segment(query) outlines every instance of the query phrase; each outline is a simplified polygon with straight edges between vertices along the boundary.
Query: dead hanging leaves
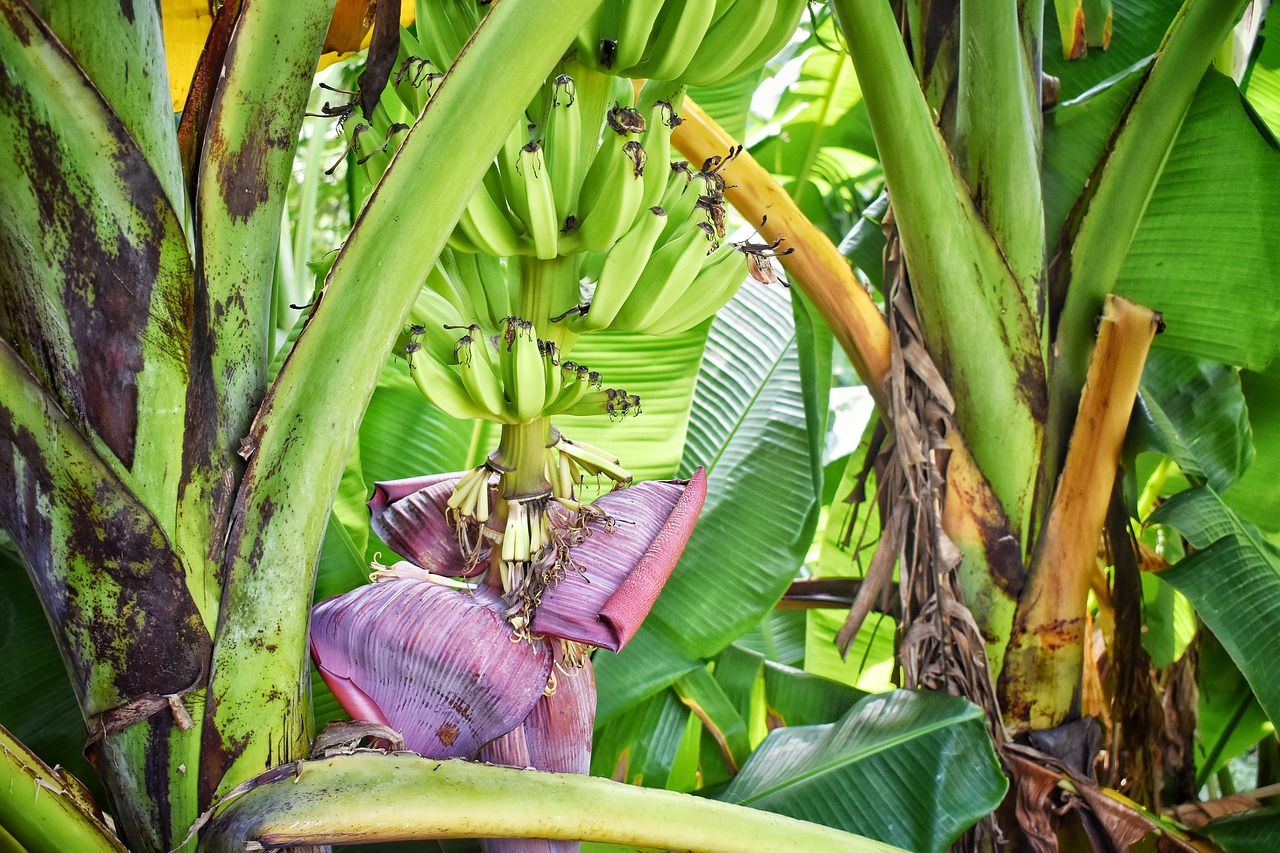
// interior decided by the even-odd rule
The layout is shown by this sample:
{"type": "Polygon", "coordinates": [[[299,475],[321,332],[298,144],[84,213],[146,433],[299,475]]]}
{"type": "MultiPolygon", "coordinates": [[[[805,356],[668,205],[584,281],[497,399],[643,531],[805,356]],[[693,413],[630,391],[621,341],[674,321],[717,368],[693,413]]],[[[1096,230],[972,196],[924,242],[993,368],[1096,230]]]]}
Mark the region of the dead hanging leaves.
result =
{"type": "Polygon", "coordinates": [[[868,464],[876,464],[877,500],[882,521],[880,540],[851,612],[836,640],[845,653],[876,600],[890,587],[895,561],[899,564],[900,629],[899,656],[904,686],[918,686],[966,697],[986,711],[996,737],[1001,740],[1000,715],[987,665],[981,632],[961,597],[956,571],[961,561],[961,553],[942,528],[949,448],[946,438],[954,429],[954,401],[944,379],[924,347],[892,215],[885,219],[889,242],[886,252],[886,281],[891,282],[888,318],[891,341],[890,368],[886,378],[887,418],[893,429],[878,454],[868,454],[868,464]]]}

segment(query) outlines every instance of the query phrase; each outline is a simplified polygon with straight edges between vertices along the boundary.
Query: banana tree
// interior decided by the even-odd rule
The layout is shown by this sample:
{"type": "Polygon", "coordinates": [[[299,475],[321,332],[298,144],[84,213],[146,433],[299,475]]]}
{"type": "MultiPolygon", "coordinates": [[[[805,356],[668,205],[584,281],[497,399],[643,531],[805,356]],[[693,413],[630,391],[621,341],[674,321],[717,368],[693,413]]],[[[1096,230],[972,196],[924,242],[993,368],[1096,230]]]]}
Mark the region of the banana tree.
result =
{"type": "MultiPolygon", "coordinates": [[[[872,841],[767,814],[774,811],[916,849],[945,849],[1005,793],[988,729],[1020,792],[1061,790],[1115,826],[1145,834],[1152,820],[1046,744],[1089,703],[1084,620],[1114,618],[1116,649],[1139,623],[1121,621],[1122,557],[1101,609],[1085,599],[1143,359],[1160,311],[1179,349],[1261,371],[1274,355],[1275,312],[1242,290],[1232,348],[1209,348],[1223,326],[1195,324],[1204,291],[1183,271],[1153,287],[1131,269],[1160,210],[1161,193],[1191,128],[1243,117],[1207,66],[1243,4],[1188,2],[1153,61],[1043,125],[1040,4],[904,4],[898,21],[882,2],[835,3],[861,84],[862,132],[893,207],[884,269],[864,225],[854,231],[855,260],[886,297],[883,315],[832,246],[685,91],[734,124],[762,63],[792,40],[800,3],[416,3],[403,30],[388,4],[377,8],[367,62],[309,105],[341,133],[354,220],[273,366],[276,333],[286,331],[282,247],[312,239],[278,232],[315,58],[361,3],[272,10],[251,2],[225,4],[214,19],[175,133],[157,10],[96,9],[15,1],[5,4],[6,240],[2,322],[6,371],[3,517],[55,630],[121,836],[137,850],[487,835],[494,850],[521,836],[702,849],[881,849],[872,841]],[[977,704],[907,690],[873,698],[783,665],[819,658],[784,650],[788,619],[771,611],[794,578],[817,528],[832,336],[864,379],[893,437],[875,470],[849,465],[848,482],[879,483],[881,545],[840,639],[871,648],[857,628],[899,566],[902,682],[962,694],[977,704]],[[304,649],[313,586],[320,604],[311,637],[319,672],[358,725],[315,741],[304,649]],[[447,760],[455,754],[687,790],[698,786],[757,812],[565,775],[532,775],[447,760]],[[468,680],[464,700],[489,696],[497,722],[422,698],[487,654],[498,689],[468,680]],[[586,475],[623,484],[634,474],[661,480],[593,497],[586,475]],[[407,558],[362,584],[362,567],[381,550],[407,558]],[[358,750],[366,737],[429,757],[358,750]],[[595,752],[583,754],[595,684],[595,752]],[[781,292],[775,257],[787,268],[794,304],[781,292]],[[726,200],[750,223],[733,235],[726,200]],[[450,620],[452,646],[430,630],[450,620]]],[[[1265,683],[1266,629],[1231,630],[1228,589],[1203,581],[1203,568],[1225,560],[1262,592],[1259,625],[1275,625],[1271,557],[1252,529],[1202,488],[1160,511],[1199,550],[1175,573],[1275,719],[1265,683]]],[[[17,772],[71,817],[19,821],[14,799],[2,825],[25,847],[115,843],[69,781],[26,757],[17,772]]],[[[1244,464],[1215,478],[1192,440],[1202,426],[1175,402],[1178,364],[1142,379],[1153,445],[1196,485],[1228,486],[1244,464]]],[[[1251,252],[1212,247],[1227,288],[1270,274],[1251,252]]],[[[822,141],[814,134],[791,193],[823,225],[810,180],[822,141]]],[[[1048,834],[1044,796],[1002,820],[1006,833],[1048,834]]],[[[1168,463],[1146,482],[1138,519],[1176,482],[1168,463]]],[[[1128,516],[1112,514],[1109,555],[1122,550],[1128,516]]],[[[1252,176],[1275,171],[1244,132],[1252,176]]],[[[1123,4],[1111,29],[1117,48],[1128,38],[1123,4]]],[[[317,683],[321,716],[341,714],[317,683]]]]}

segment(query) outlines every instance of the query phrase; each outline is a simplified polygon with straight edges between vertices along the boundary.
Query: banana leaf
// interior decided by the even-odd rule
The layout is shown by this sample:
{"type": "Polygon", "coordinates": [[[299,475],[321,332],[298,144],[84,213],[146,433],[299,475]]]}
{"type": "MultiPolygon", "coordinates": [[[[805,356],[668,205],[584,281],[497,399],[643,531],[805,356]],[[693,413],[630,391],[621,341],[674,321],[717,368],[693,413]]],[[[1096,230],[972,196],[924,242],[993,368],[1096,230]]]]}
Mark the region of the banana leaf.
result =
{"type": "Polygon", "coordinates": [[[1252,463],[1242,476],[1223,495],[1224,501],[1242,518],[1270,532],[1280,530],[1280,365],[1274,362],[1264,373],[1242,372],[1240,378],[1243,392],[1248,403],[1249,417],[1252,426],[1255,455],[1252,463]]]}
{"type": "Polygon", "coordinates": [[[1145,365],[1131,429],[1145,431],[1150,446],[1173,459],[1184,474],[1206,482],[1217,491],[1222,492],[1235,482],[1249,466],[1253,457],[1252,431],[1239,374],[1234,368],[1163,350],[1151,352],[1145,365]]]}
{"type": "Polygon", "coordinates": [[[1252,853],[1256,851],[1280,849],[1280,807],[1272,807],[1253,810],[1217,819],[1207,824],[1200,830],[1222,848],[1225,853],[1252,853]]]}
{"type": "Polygon", "coordinates": [[[1273,724],[1280,720],[1280,682],[1274,676],[1274,662],[1280,658],[1280,549],[1263,538],[1252,526],[1240,520],[1210,487],[1204,486],[1177,495],[1154,511],[1150,520],[1177,528],[1196,550],[1160,575],[1191,600],[1204,623],[1213,631],[1247,680],[1273,724]]]}
{"type": "Polygon", "coordinates": [[[774,811],[862,834],[915,851],[944,851],[967,828],[995,808],[1009,787],[988,736],[983,712],[961,699],[922,692],[900,691],[862,699],[834,724],[782,728],[774,731],[720,797],[727,801],[774,811]]]}

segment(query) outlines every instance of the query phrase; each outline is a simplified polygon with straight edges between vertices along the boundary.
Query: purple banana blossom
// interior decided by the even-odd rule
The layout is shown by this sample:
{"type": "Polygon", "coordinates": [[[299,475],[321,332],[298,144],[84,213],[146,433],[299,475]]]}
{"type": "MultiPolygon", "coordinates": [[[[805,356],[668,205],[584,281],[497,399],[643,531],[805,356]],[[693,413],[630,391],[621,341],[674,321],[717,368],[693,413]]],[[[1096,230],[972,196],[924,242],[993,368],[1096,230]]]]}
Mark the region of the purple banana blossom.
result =
{"type": "MultiPolygon", "coordinates": [[[[591,745],[596,705],[596,692],[591,660],[584,657],[580,667],[557,660],[554,691],[540,698],[527,718],[516,728],[481,748],[479,758],[486,762],[516,767],[531,767],[552,772],[589,774],[591,745]]],[[[545,839],[488,838],[480,840],[484,853],[576,853],[580,848],[579,842],[545,839]]]]}
{"type": "Polygon", "coordinates": [[[699,467],[690,481],[649,481],[604,495],[593,503],[608,519],[589,521],[579,542],[570,544],[571,565],[563,579],[544,593],[531,626],[532,631],[618,651],[633,637],[652,607],[684,549],[706,496],[706,471],[699,467]]]}
{"type": "MultiPolygon", "coordinates": [[[[512,607],[491,585],[460,591],[426,578],[427,573],[457,577],[468,571],[446,506],[460,473],[378,484],[370,504],[374,530],[394,549],[426,572],[391,570],[397,579],[375,583],[318,604],[313,610],[311,649],[322,676],[351,717],[387,724],[403,733],[406,747],[429,757],[476,757],[497,763],[568,772],[588,772],[596,693],[590,663],[579,643],[617,651],[631,639],[648,613],[681,554],[706,496],[706,473],[700,468],[689,481],[646,482],[605,495],[578,516],[552,505],[555,545],[534,566],[549,578],[527,630],[516,632],[504,617],[512,607]]],[[[577,845],[547,846],[547,851],[573,851],[577,845]]]]}
{"type": "Polygon", "coordinates": [[[311,651],[320,673],[341,704],[353,718],[384,723],[402,732],[407,748],[431,758],[474,757],[483,744],[511,730],[526,718],[545,690],[554,660],[549,642],[513,641],[511,627],[501,618],[502,600],[496,592],[483,588],[468,593],[423,580],[397,579],[368,585],[317,604],[312,613],[311,651]]]}

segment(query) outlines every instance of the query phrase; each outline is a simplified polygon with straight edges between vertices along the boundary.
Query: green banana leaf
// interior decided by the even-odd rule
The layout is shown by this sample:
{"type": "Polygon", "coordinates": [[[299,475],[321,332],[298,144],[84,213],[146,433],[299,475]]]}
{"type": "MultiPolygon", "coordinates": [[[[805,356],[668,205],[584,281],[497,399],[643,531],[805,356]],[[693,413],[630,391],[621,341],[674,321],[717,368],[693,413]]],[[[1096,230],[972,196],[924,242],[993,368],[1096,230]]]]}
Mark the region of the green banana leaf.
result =
{"type": "Polygon", "coordinates": [[[1248,404],[1249,416],[1253,431],[1255,454],[1252,464],[1244,473],[1223,495],[1223,500],[1242,518],[1268,531],[1280,531],[1280,364],[1274,362],[1263,374],[1244,371],[1240,374],[1241,386],[1248,404]]]}
{"type": "Polygon", "coordinates": [[[1280,849],[1280,807],[1273,806],[1253,810],[1217,819],[1205,825],[1200,831],[1207,835],[1227,853],[1254,853],[1260,851],[1280,849]]]}
{"type": "Polygon", "coordinates": [[[1182,5],[1182,0],[1114,0],[1112,40],[1107,50],[1091,49],[1081,60],[1069,61],[1063,58],[1062,40],[1051,3],[1046,3],[1046,16],[1043,32],[1043,67],[1045,73],[1057,77],[1061,82],[1061,101],[1073,99],[1100,82],[1155,52],[1159,46],[1175,14],[1182,5]]]}
{"type": "Polygon", "coordinates": [[[1142,376],[1132,429],[1142,429],[1150,440],[1148,446],[1173,459],[1184,474],[1202,480],[1220,493],[1233,484],[1249,466],[1253,457],[1252,432],[1238,371],[1230,367],[1163,350],[1156,350],[1149,354],[1142,376]]]}
{"type": "Polygon", "coordinates": [[[833,722],[839,719],[867,693],[836,681],[770,661],[765,663],[763,674],[767,716],[770,725],[801,726],[833,722]]]}
{"type": "MultiPolygon", "coordinates": [[[[873,693],[892,689],[895,623],[891,617],[871,613],[855,638],[847,656],[842,658],[836,646],[835,638],[847,615],[847,609],[813,609],[807,611],[805,671],[873,693]]],[[[869,472],[864,488],[865,496],[854,517],[854,504],[846,502],[853,492],[877,423],[874,417],[866,426],[858,447],[848,458],[839,482],[828,501],[815,575],[821,578],[861,578],[869,566],[880,534],[880,518],[875,503],[876,479],[874,472],[869,472]]]]}
{"type": "MultiPolygon", "coordinates": [[[[1252,121],[1233,82],[1211,70],[1201,83],[1151,197],[1117,280],[1115,292],[1163,313],[1166,328],[1153,345],[1209,360],[1261,369],[1271,362],[1280,346],[1280,313],[1256,310],[1269,302],[1280,263],[1280,247],[1261,237],[1267,223],[1280,218],[1280,154],[1252,121]],[[1205,310],[1206,286],[1213,288],[1213,310],[1205,310]]],[[[1044,169],[1047,234],[1056,235],[1106,145],[1138,73],[1134,72],[1084,100],[1059,107],[1046,123],[1044,169]]]]}
{"type": "Polygon", "coordinates": [[[680,701],[694,713],[702,722],[704,750],[708,748],[717,748],[726,763],[732,761],[732,771],[741,767],[751,750],[748,736],[747,717],[741,714],[720,683],[706,668],[699,668],[683,676],[673,684],[673,689],[680,701]]]}
{"type": "Polygon", "coordinates": [[[813,434],[809,432],[801,381],[800,349],[788,298],[780,288],[747,285],[713,322],[695,398],[681,471],[688,476],[698,464],[708,468],[708,496],[697,525],[681,560],[641,631],[654,631],[691,659],[712,656],[750,628],[774,605],[795,575],[810,544],[817,519],[817,495],[821,485],[813,483],[813,434]]]}
{"type": "Polygon", "coordinates": [[[1046,237],[1050,245],[1060,239],[1063,226],[1081,194],[1095,166],[1106,150],[1106,146],[1127,102],[1142,79],[1143,62],[1140,67],[1128,67],[1070,100],[1065,99],[1044,115],[1042,182],[1045,213],[1046,237]]]}
{"type": "Polygon", "coordinates": [[[772,610],[754,628],[739,637],[733,645],[739,648],[759,653],[769,660],[792,667],[803,666],[805,658],[805,635],[806,617],[802,610],[772,610]]]}
{"type": "Polygon", "coordinates": [[[704,665],[702,659],[689,657],[676,648],[662,633],[642,628],[616,656],[600,652],[593,657],[598,695],[596,725],[597,729],[634,705],[675,682],[679,677],[704,665]]]}
{"type": "Polygon", "coordinates": [[[1280,37],[1280,24],[1275,16],[1270,16],[1264,22],[1261,32],[1261,49],[1242,84],[1250,103],[1274,134],[1280,134],[1280,37]]]}
{"type": "Polygon", "coordinates": [[[1205,624],[1212,630],[1245,676],[1272,723],[1280,721],[1280,681],[1274,677],[1274,662],[1280,658],[1280,550],[1262,537],[1255,528],[1240,520],[1210,487],[1203,486],[1175,496],[1152,513],[1151,520],[1177,529],[1197,550],[1162,573],[1162,577],[1190,599],[1205,624]]]}
{"type": "Polygon", "coordinates": [[[622,713],[611,718],[607,726],[597,725],[592,751],[591,774],[648,787],[664,788],[668,785],[691,712],[671,690],[664,690],[632,706],[622,713]]]}
{"type": "Polygon", "coordinates": [[[1197,785],[1203,785],[1231,760],[1241,755],[1274,729],[1245,678],[1215,635],[1207,631],[1201,633],[1198,686],[1199,690],[1195,776],[1197,785]]]}
{"type": "Polygon", "coordinates": [[[1150,656],[1152,667],[1163,669],[1180,658],[1197,635],[1197,623],[1194,608],[1184,596],[1160,578],[1159,574],[1143,573],[1141,577],[1143,626],[1141,640],[1144,648],[1150,656]]]}
{"type": "Polygon", "coordinates": [[[1167,330],[1156,338],[1155,346],[1257,370],[1265,368],[1280,350],[1280,312],[1258,309],[1273,302],[1280,260],[1280,245],[1264,237],[1268,223],[1280,222],[1280,153],[1270,135],[1264,136],[1244,108],[1239,92],[1229,78],[1210,70],[1202,82],[1151,197],[1116,284],[1116,293],[1163,312],[1167,330]],[[1213,310],[1205,310],[1206,286],[1213,292],[1213,310]]]}
{"type": "Polygon", "coordinates": [[[834,724],[782,728],[773,732],[720,797],[730,802],[766,809],[862,834],[915,851],[943,851],[968,827],[998,806],[1008,787],[988,735],[983,712],[959,698],[914,691],[898,691],[861,700],[834,724]]]}

